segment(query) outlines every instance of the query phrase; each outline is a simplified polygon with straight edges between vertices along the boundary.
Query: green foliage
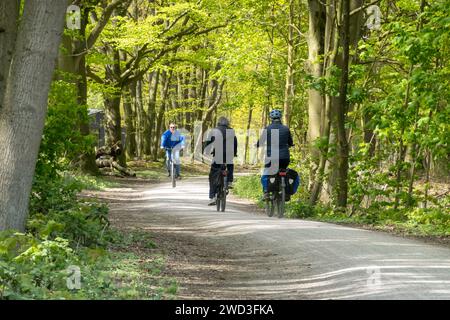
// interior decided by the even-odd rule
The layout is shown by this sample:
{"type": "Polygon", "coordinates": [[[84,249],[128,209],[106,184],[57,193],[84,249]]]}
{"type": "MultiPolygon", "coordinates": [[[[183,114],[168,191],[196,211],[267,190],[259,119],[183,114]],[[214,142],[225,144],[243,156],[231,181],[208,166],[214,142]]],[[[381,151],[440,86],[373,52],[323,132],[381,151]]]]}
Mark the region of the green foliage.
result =
{"type": "Polygon", "coordinates": [[[74,245],[92,246],[105,245],[108,239],[104,232],[109,224],[107,216],[108,210],[106,206],[98,204],[94,202],[83,202],[77,199],[77,193],[81,191],[81,184],[75,180],[56,178],[54,180],[48,181],[38,180],[33,190],[30,202],[30,217],[28,221],[28,229],[34,234],[44,239],[60,237],[68,240],[74,245]]]}
{"type": "Polygon", "coordinates": [[[450,230],[450,214],[448,211],[447,213],[442,210],[434,209],[427,210],[423,209],[415,209],[407,213],[408,220],[412,223],[417,225],[421,224],[428,225],[440,226],[444,231],[446,228],[448,233],[450,230]]]}
{"type": "Polygon", "coordinates": [[[118,187],[119,183],[112,181],[108,180],[101,176],[92,176],[85,174],[78,173],[64,172],[63,176],[66,183],[71,183],[78,184],[81,189],[86,190],[103,190],[109,188],[118,187]]]}
{"type": "Polygon", "coordinates": [[[8,232],[2,232],[0,235],[0,299],[47,299],[57,297],[61,294],[61,291],[67,291],[66,283],[67,275],[66,268],[70,265],[80,264],[78,258],[65,239],[57,238],[54,240],[45,240],[41,241],[29,234],[23,234],[8,232]]]}
{"type": "MultiPolygon", "coordinates": [[[[87,113],[86,106],[80,106],[77,101],[76,86],[67,81],[71,79],[53,81],[49,95],[49,100],[47,116],[41,143],[38,160],[36,166],[36,175],[37,179],[47,177],[51,179],[57,176],[57,172],[67,169],[71,161],[76,161],[93,142],[93,138],[89,136],[83,136],[80,132],[81,125],[87,122],[87,113]]],[[[61,74],[62,77],[68,78],[68,75],[61,74]]]]}
{"type": "Polygon", "coordinates": [[[260,181],[260,175],[249,175],[251,176],[237,177],[233,185],[233,193],[241,197],[250,199],[257,200],[262,198],[262,187],[260,181]]]}
{"type": "MultiPolygon", "coordinates": [[[[161,257],[130,252],[128,246],[126,252],[115,250],[110,253],[103,249],[97,248],[71,248],[69,241],[59,238],[52,240],[41,240],[29,234],[22,234],[9,231],[0,233],[0,299],[129,299],[159,299],[163,297],[169,298],[176,294],[178,287],[176,281],[159,276],[165,263],[161,257]],[[81,274],[81,288],[77,290],[69,290],[67,286],[67,279],[70,274],[68,266],[76,266],[80,268],[81,274]]],[[[117,238],[113,249],[122,245],[122,235],[117,238]]],[[[135,240],[125,245],[134,247],[141,245],[135,240]]]]}
{"type": "Polygon", "coordinates": [[[85,178],[77,179],[70,175],[61,176],[57,175],[52,180],[41,176],[35,180],[30,203],[30,217],[28,221],[26,234],[7,231],[0,233],[0,299],[157,299],[175,294],[177,287],[175,281],[159,276],[164,265],[162,258],[146,254],[144,264],[142,251],[155,249],[156,245],[147,233],[130,232],[123,234],[109,228],[108,209],[105,205],[96,202],[78,199],[78,194],[87,185],[99,187],[97,181],[85,178]],[[78,266],[81,272],[81,290],[71,290],[67,288],[68,266],[78,266]],[[130,248],[136,251],[130,253],[130,248]]]}
{"type": "MultiPolygon", "coordinates": [[[[323,77],[313,77],[302,67],[308,57],[307,36],[308,28],[307,1],[295,3],[294,57],[295,90],[290,125],[296,139],[291,164],[301,175],[300,189],[287,206],[288,217],[368,224],[382,228],[388,226],[423,234],[449,235],[448,197],[439,201],[423,191],[429,184],[417,185],[417,177],[425,174],[430,160],[448,165],[450,150],[450,0],[427,1],[422,9],[420,0],[402,0],[397,2],[379,1],[382,11],[386,13],[380,30],[362,30],[362,38],[352,51],[349,77],[347,127],[350,146],[348,184],[349,189],[348,212],[333,212],[331,204],[308,205],[311,160],[306,143],[329,157],[324,178],[334,180],[333,166],[337,163],[334,105],[332,107],[332,140],[321,136],[315,141],[308,141],[308,90],[315,89],[323,95],[338,97],[340,69],[335,66],[323,71],[323,77]],[[425,199],[431,208],[417,209],[425,199]],[[410,193],[409,182],[415,182],[410,193]]],[[[165,119],[176,119],[188,125],[185,120],[202,118],[212,95],[211,81],[226,84],[218,110],[210,120],[222,113],[230,117],[235,128],[246,128],[249,110],[253,110],[252,128],[258,129],[264,125],[266,109],[283,106],[285,97],[289,2],[284,0],[193,1],[178,0],[170,2],[136,1],[139,17],[134,17],[133,8],[116,10],[96,44],[86,55],[86,62],[98,83],[89,82],[89,105],[102,108],[104,96],[117,95],[129,89],[126,82],[140,72],[163,70],[172,75],[165,119]],[[113,55],[120,50],[120,59],[113,55]],[[206,88],[195,82],[207,83],[206,88]],[[120,72],[113,74],[117,66],[120,72]]],[[[152,274],[160,274],[165,263],[158,257],[139,265],[134,252],[123,252],[139,244],[141,249],[153,250],[155,243],[143,233],[122,237],[108,229],[108,208],[95,202],[76,199],[82,188],[98,189],[109,185],[89,177],[73,178],[61,175],[92,145],[92,138],[81,135],[79,128],[87,122],[86,107],[78,104],[76,83],[67,75],[58,73],[58,79],[53,82],[49,98],[49,107],[32,190],[27,234],[2,233],[0,237],[0,293],[3,298],[115,297],[138,298],[149,293],[140,274],[142,268],[152,274]],[[80,292],[68,292],[64,285],[65,269],[71,262],[81,266],[85,287],[80,292]],[[113,243],[118,253],[109,256],[106,252],[113,243]],[[114,262],[119,269],[114,273],[114,262]]],[[[237,177],[233,193],[242,197],[259,200],[262,194],[259,175],[237,177]]],[[[103,9],[102,0],[83,1],[85,6],[100,16],[103,9]]],[[[141,177],[160,178],[163,167],[139,171],[141,177]]],[[[169,281],[157,294],[174,293],[178,286],[169,281]]],[[[84,40],[77,31],[65,31],[71,39],[84,40]]],[[[145,76],[142,81],[144,94],[152,91],[145,76]]],[[[162,84],[158,83],[156,104],[160,106],[162,84]]],[[[146,102],[145,114],[152,116],[152,111],[146,102]]],[[[87,34],[95,27],[89,19],[87,34]]]]}
{"type": "Polygon", "coordinates": [[[286,208],[287,210],[287,217],[292,218],[299,218],[301,219],[310,218],[316,215],[317,213],[317,208],[311,206],[305,202],[303,201],[291,201],[286,208]]]}
{"type": "Polygon", "coordinates": [[[353,147],[350,153],[349,188],[349,200],[354,212],[371,208],[384,210],[394,206],[397,197],[400,206],[410,208],[424,200],[422,191],[415,187],[410,193],[408,189],[411,170],[414,166],[416,176],[412,177],[416,185],[417,176],[424,176],[429,154],[435,163],[447,162],[450,152],[449,103],[450,99],[449,54],[449,0],[442,0],[426,4],[421,12],[420,1],[402,1],[398,2],[399,10],[394,16],[387,18],[380,31],[369,32],[360,42],[355,53],[362,63],[352,64],[350,70],[350,89],[348,99],[351,105],[346,126],[351,133],[350,142],[353,147]],[[374,132],[374,138],[366,134],[374,132]],[[365,139],[372,138],[372,144],[365,139]]]}
{"type": "MultiPolygon", "coordinates": [[[[362,209],[351,215],[345,212],[333,210],[331,207],[322,205],[310,206],[305,198],[300,193],[293,197],[286,207],[286,216],[290,218],[311,219],[329,222],[351,224],[370,225],[377,229],[386,230],[394,229],[399,232],[422,236],[450,236],[450,212],[446,208],[416,209],[403,208],[401,209],[393,209],[388,206],[389,202],[377,201],[367,209],[362,209]]],[[[232,192],[239,197],[255,200],[261,199],[261,190],[259,176],[254,175],[250,176],[239,177],[232,192]]],[[[369,187],[366,188],[379,196],[386,193],[380,191],[374,191],[369,187]]],[[[367,181],[370,180],[371,174],[367,172],[367,181]]],[[[365,181],[361,181],[361,189],[365,185],[365,181]]],[[[376,177],[373,183],[377,183],[376,177]]],[[[360,193],[364,194],[365,190],[360,193]]]]}

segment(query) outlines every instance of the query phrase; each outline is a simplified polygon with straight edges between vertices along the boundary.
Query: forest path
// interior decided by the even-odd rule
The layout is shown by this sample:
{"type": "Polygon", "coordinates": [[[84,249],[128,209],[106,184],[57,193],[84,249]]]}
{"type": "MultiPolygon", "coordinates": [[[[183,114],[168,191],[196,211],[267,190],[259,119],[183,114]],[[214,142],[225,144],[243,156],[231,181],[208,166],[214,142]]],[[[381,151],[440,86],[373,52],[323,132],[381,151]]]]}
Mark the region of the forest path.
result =
{"type": "Polygon", "coordinates": [[[127,229],[140,229],[150,232],[160,251],[166,255],[167,268],[164,273],[179,280],[179,299],[450,299],[450,248],[398,237],[383,233],[317,222],[266,217],[251,203],[230,197],[226,213],[218,213],[214,207],[207,207],[208,182],[206,177],[181,180],[174,190],[169,183],[147,184],[138,181],[125,183],[120,187],[96,193],[97,197],[110,203],[112,225],[127,229]]]}

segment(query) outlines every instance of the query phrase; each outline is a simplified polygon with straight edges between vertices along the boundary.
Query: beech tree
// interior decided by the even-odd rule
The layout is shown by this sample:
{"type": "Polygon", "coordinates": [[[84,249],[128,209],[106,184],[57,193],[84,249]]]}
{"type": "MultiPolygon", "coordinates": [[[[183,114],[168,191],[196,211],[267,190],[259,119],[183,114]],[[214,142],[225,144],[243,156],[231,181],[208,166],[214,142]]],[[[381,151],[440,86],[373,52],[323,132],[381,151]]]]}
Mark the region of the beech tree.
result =
{"type": "Polygon", "coordinates": [[[0,58],[1,64],[0,113],[0,230],[10,229],[24,230],[28,209],[29,197],[46,114],[48,93],[53,74],[64,22],[67,2],[62,0],[25,0],[23,14],[19,19],[21,1],[2,1],[0,7],[0,20],[3,25],[0,28],[0,58]]]}

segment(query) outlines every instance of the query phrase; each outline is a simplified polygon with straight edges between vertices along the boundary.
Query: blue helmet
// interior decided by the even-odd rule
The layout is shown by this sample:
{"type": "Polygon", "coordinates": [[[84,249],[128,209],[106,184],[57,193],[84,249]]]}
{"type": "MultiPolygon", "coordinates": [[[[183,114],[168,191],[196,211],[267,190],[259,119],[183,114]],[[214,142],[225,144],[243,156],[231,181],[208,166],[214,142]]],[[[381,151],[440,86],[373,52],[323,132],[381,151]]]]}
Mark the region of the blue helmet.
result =
{"type": "Polygon", "coordinates": [[[272,110],[269,115],[272,120],[281,119],[282,115],[282,112],[276,109],[274,110],[272,110]]]}

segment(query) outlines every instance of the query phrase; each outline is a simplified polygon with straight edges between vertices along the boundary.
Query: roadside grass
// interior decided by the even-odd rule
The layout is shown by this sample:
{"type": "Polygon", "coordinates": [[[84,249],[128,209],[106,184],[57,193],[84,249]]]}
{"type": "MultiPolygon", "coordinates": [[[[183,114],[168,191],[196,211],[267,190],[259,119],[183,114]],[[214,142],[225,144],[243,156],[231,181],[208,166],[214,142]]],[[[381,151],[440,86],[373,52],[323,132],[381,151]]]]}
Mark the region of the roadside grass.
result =
{"type": "Polygon", "coordinates": [[[160,161],[131,161],[127,163],[131,169],[136,172],[137,178],[152,180],[156,180],[154,181],[157,182],[166,177],[167,173],[165,169],[164,162],[160,161]]]}
{"type": "Polygon", "coordinates": [[[233,186],[232,193],[240,197],[248,199],[253,200],[259,203],[262,197],[262,187],[260,181],[260,177],[257,175],[251,175],[247,176],[240,176],[235,178],[235,183],[234,181],[233,186]]]}
{"type": "MultiPolygon", "coordinates": [[[[167,180],[167,172],[163,158],[156,161],[148,161],[144,160],[127,162],[129,168],[136,172],[136,178],[141,179],[150,180],[156,182],[167,180]]],[[[111,176],[92,176],[80,173],[65,172],[64,177],[69,180],[77,182],[86,190],[102,190],[109,188],[119,187],[120,183],[123,178],[111,176]]],[[[183,161],[181,165],[181,175],[185,178],[203,176],[209,175],[210,165],[208,164],[196,161],[195,162],[183,161]]],[[[236,171],[246,171],[257,172],[259,168],[252,166],[236,166],[236,171]]],[[[130,180],[134,178],[126,178],[130,180]]]]}
{"type": "Polygon", "coordinates": [[[107,266],[107,272],[117,288],[121,288],[117,291],[117,299],[159,300],[164,299],[175,299],[178,289],[178,285],[175,279],[165,276],[164,272],[166,264],[164,256],[157,252],[157,246],[153,241],[150,233],[139,231],[127,231],[121,230],[119,233],[121,239],[110,247],[110,262],[107,266]]]}
{"type": "Polygon", "coordinates": [[[43,240],[30,234],[24,234],[14,233],[10,231],[0,232],[0,300],[29,300],[54,299],[77,300],[81,299],[98,300],[150,300],[175,299],[178,288],[176,280],[164,274],[166,264],[164,256],[157,252],[157,248],[152,241],[149,233],[144,236],[140,232],[130,231],[125,232],[112,229],[113,238],[107,247],[86,247],[72,248],[67,240],[60,238],[43,240]],[[67,284],[71,276],[69,271],[71,267],[79,268],[79,287],[70,288],[67,284]],[[152,248],[148,249],[150,242],[152,248]]]}
{"type": "MultiPolygon", "coordinates": [[[[130,168],[136,172],[138,178],[153,180],[157,182],[167,179],[167,172],[164,160],[160,160],[158,161],[133,161],[129,162],[130,168]]],[[[181,167],[181,176],[186,178],[189,177],[193,177],[205,175],[209,174],[209,166],[206,164],[197,162],[193,163],[187,162],[182,162],[181,167]]]]}
{"type": "Polygon", "coordinates": [[[63,177],[66,182],[71,182],[79,184],[82,189],[89,190],[103,190],[107,188],[113,188],[121,185],[117,182],[113,181],[105,176],[93,176],[85,174],[80,173],[64,172],[63,177]]]}
{"type": "MultiPolygon", "coordinates": [[[[288,218],[301,219],[307,219],[332,223],[349,225],[399,234],[420,237],[428,237],[441,239],[445,238],[450,240],[450,210],[441,207],[429,208],[427,209],[414,207],[408,208],[403,208],[395,210],[388,207],[376,207],[362,210],[351,215],[337,211],[332,208],[318,205],[314,207],[309,206],[304,199],[304,192],[300,191],[286,206],[286,215],[288,218]]],[[[239,197],[255,201],[258,206],[263,207],[261,199],[262,192],[259,175],[238,176],[234,185],[233,194],[239,197]]]]}
{"type": "MultiPolygon", "coordinates": [[[[63,175],[65,180],[79,184],[82,189],[87,190],[102,190],[109,188],[120,187],[120,182],[124,179],[134,179],[132,178],[110,176],[92,176],[80,173],[64,172],[63,175]]],[[[161,160],[159,161],[132,161],[128,162],[128,166],[134,171],[136,172],[136,178],[141,179],[150,180],[156,182],[167,180],[167,173],[164,162],[161,160]]],[[[182,177],[190,177],[203,176],[209,174],[209,166],[206,164],[196,162],[194,163],[182,163],[181,172],[182,177]]]]}

